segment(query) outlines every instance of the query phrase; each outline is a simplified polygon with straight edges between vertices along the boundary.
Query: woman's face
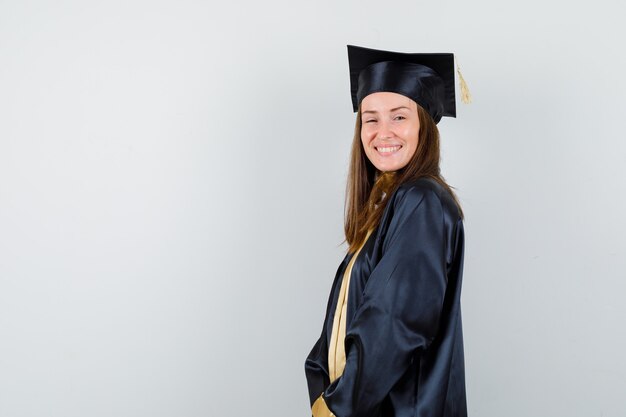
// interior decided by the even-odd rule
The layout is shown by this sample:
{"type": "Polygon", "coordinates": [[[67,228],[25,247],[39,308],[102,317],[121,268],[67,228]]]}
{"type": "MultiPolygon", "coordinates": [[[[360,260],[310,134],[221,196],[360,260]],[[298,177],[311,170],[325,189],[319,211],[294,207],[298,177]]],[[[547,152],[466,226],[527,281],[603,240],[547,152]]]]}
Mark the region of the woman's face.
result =
{"type": "Polygon", "coordinates": [[[406,166],[416,151],[420,127],[416,102],[405,96],[390,92],[377,92],[366,96],[361,103],[361,141],[366,154],[371,163],[380,171],[396,171],[406,166]]]}

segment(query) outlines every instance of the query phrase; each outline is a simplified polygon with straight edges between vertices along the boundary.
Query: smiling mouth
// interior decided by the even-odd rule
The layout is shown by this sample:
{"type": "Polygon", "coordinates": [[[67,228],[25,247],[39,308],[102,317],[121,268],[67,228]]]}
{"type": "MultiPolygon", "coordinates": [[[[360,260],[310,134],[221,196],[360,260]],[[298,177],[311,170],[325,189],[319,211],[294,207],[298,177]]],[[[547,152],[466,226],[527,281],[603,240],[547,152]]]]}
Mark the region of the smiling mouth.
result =
{"type": "Polygon", "coordinates": [[[379,153],[384,154],[390,154],[394,153],[399,150],[402,146],[400,145],[395,145],[397,146],[376,147],[375,148],[379,153]]]}

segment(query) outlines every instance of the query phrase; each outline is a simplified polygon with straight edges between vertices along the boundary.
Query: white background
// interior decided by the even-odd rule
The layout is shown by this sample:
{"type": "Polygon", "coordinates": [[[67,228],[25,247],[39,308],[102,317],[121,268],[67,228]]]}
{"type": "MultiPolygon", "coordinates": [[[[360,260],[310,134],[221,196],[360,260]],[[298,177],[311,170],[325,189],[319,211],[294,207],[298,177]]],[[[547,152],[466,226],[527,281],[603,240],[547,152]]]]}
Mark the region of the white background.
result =
{"type": "Polygon", "coordinates": [[[0,1],[0,417],[197,416],[310,416],[303,361],[320,333],[330,285],[345,250],[342,233],[343,194],[354,119],[350,102],[346,44],[408,52],[455,52],[474,97],[473,105],[458,104],[458,118],[441,120],[443,174],[458,193],[466,214],[466,256],[463,297],[468,404],[471,417],[625,416],[626,352],[626,242],[626,147],[623,123],[626,92],[623,15],[616,1],[458,1],[249,1],[245,3],[187,1],[0,1]]]}

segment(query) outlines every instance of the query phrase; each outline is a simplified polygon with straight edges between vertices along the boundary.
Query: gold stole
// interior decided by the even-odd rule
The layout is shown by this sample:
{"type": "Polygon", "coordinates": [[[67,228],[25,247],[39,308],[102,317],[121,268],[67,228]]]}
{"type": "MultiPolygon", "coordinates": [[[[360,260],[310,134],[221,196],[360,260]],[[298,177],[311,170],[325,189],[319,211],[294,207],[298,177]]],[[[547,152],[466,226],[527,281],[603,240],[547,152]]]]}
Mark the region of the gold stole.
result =
{"type": "MultiPolygon", "coordinates": [[[[331,383],[341,376],[345,368],[346,359],[345,346],[344,342],[346,331],[347,299],[352,269],[358,255],[371,234],[372,230],[369,230],[363,242],[352,257],[343,275],[336,308],[333,320],[333,324],[328,356],[329,377],[331,383]]],[[[336,417],[328,408],[321,394],[314,403],[312,407],[312,411],[313,417],[336,417]]]]}

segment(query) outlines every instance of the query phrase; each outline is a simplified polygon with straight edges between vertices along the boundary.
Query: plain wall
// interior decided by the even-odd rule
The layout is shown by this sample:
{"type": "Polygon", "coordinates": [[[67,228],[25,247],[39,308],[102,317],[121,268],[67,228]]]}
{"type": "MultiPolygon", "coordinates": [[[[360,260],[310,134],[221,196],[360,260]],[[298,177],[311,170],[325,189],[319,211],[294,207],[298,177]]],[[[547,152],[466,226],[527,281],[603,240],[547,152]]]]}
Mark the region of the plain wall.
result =
{"type": "Polygon", "coordinates": [[[350,101],[346,44],[408,52],[455,52],[475,102],[458,106],[458,118],[441,120],[443,175],[456,189],[465,211],[466,249],[462,296],[469,414],[474,417],[626,416],[626,330],[626,250],[626,149],[623,112],[626,94],[623,14],[616,1],[396,1],[284,1],[212,2],[190,1],[4,1],[0,1],[0,417],[270,416],[310,416],[303,361],[319,335],[332,279],[345,251],[342,233],[343,198],[354,119],[350,101]]]}

